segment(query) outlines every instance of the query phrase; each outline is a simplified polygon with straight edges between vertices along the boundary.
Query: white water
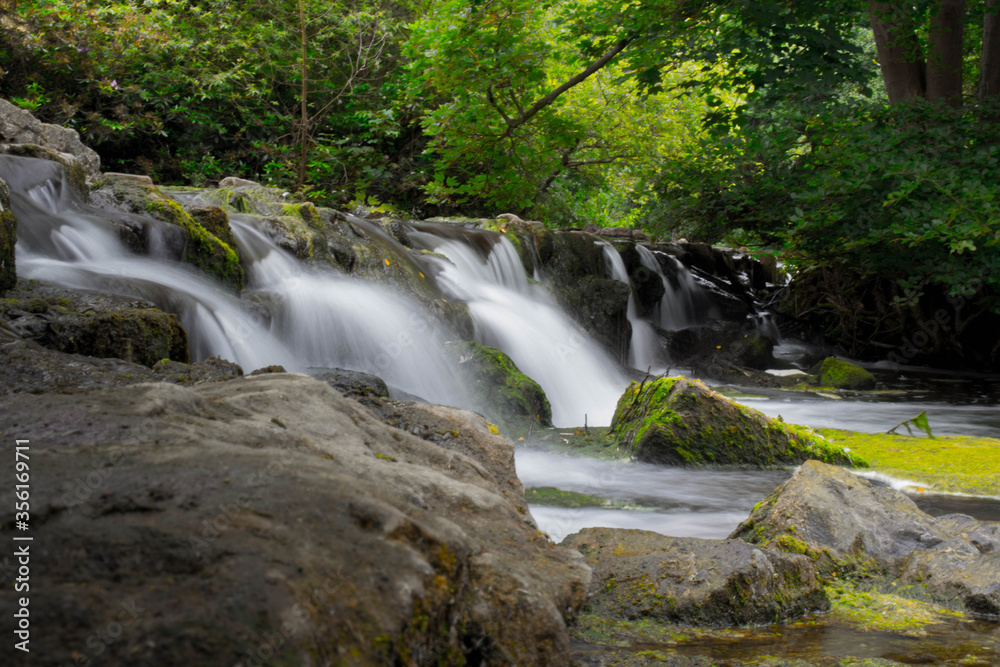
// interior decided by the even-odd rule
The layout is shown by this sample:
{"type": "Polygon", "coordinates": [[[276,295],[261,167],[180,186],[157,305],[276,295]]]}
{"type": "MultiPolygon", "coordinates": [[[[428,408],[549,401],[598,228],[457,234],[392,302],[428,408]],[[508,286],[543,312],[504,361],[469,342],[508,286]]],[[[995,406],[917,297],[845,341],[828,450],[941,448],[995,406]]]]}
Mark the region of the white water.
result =
{"type": "Polygon", "coordinates": [[[637,244],[636,248],[642,266],[656,273],[662,281],[665,291],[659,306],[659,328],[669,331],[675,331],[696,325],[698,321],[696,298],[701,289],[690,272],[674,257],[668,255],[664,256],[674,265],[678,283],[678,287],[664,274],[656,255],[650,250],[637,244]]]}
{"type": "Polygon", "coordinates": [[[665,371],[668,366],[664,363],[663,354],[658,334],[650,323],[638,316],[635,297],[624,261],[611,244],[600,242],[605,263],[605,268],[612,278],[629,286],[629,295],[627,309],[627,318],[632,328],[629,350],[628,362],[631,367],[658,375],[665,371]]]}
{"type": "MultiPolygon", "coordinates": [[[[39,161],[13,163],[4,158],[0,169],[35,168],[38,182],[11,192],[19,224],[17,259],[18,276],[73,288],[146,299],[177,315],[187,332],[193,361],[215,356],[236,362],[247,371],[278,363],[293,372],[313,367],[344,368],[372,373],[381,376],[389,385],[436,402],[463,406],[465,393],[451,363],[447,361],[433,321],[416,304],[379,285],[345,278],[328,272],[311,272],[244,220],[236,219],[233,226],[248,269],[248,282],[272,305],[269,318],[222,290],[218,284],[182,264],[130,253],[98,211],[92,211],[74,199],[63,179],[39,161]]],[[[25,172],[15,172],[13,180],[25,178],[25,172]]]]}
{"type": "MultiPolygon", "coordinates": [[[[476,328],[476,338],[480,343],[498,348],[510,356],[521,371],[536,381],[544,390],[551,405],[553,424],[565,426],[583,425],[584,421],[592,425],[609,425],[617,402],[628,381],[611,358],[540,290],[529,285],[516,251],[507,239],[494,233],[495,243],[485,258],[471,244],[433,234],[434,227],[423,225],[424,231],[409,233],[410,240],[448,258],[436,280],[442,289],[454,297],[466,301],[476,328]]],[[[470,234],[493,234],[485,231],[469,230],[470,234]]]]}

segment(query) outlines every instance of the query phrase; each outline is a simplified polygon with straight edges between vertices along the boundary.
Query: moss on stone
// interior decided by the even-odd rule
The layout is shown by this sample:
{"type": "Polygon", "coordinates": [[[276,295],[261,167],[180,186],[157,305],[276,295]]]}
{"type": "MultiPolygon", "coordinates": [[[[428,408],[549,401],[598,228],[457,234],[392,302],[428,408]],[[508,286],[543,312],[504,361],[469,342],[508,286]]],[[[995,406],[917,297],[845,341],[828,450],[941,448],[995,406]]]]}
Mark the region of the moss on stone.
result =
{"type": "Polygon", "coordinates": [[[611,434],[620,446],[642,461],[675,465],[731,465],[771,467],[795,464],[811,459],[849,465],[864,465],[864,461],[834,443],[819,437],[807,429],[778,422],[757,411],[734,402],[712,391],[700,382],[681,377],[663,377],[647,382],[632,382],[619,401],[611,426],[611,434]]]}
{"type": "Polygon", "coordinates": [[[912,480],[916,485],[914,490],[981,495],[1000,496],[1000,469],[996,466],[1000,456],[1000,439],[966,436],[940,436],[932,438],[892,434],[870,434],[831,429],[820,429],[817,431],[835,445],[843,447],[864,458],[873,470],[898,479],[912,480]]]}
{"type": "Polygon", "coordinates": [[[468,384],[483,407],[491,416],[502,422],[503,426],[517,430],[526,429],[526,422],[536,422],[546,425],[551,425],[551,407],[541,387],[533,380],[521,372],[511,358],[501,351],[470,341],[457,344],[455,351],[462,361],[460,366],[468,384]]]}
{"type": "Polygon", "coordinates": [[[131,178],[106,177],[103,184],[112,194],[135,212],[148,215],[183,228],[188,233],[188,242],[185,254],[185,261],[217,279],[238,294],[242,289],[244,278],[239,256],[232,246],[220,239],[192,217],[178,202],[170,198],[158,188],[131,178]]]}
{"type": "Polygon", "coordinates": [[[13,288],[17,282],[15,256],[17,221],[10,207],[9,190],[6,183],[0,178],[0,292],[13,288]]]}
{"type": "Polygon", "coordinates": [[[912,637],[922,637],[928,634],[926,627],[963,617],[963,613],[954,611],[926,602],[909,599],[891,593],[861,590],[854,582],[837,580],[824,588],[831,603],[831,616],[862,631],[887,632],[912,637]]]}
{"type": "Polygon", "coordinates": [[[525,489],[525,499],[530,504],[569,508],[600,507],[608,505],[610,501],[601,497],[549,487],[537,487],[525,489]]]}
{"type": "Polygon", "coordinates": [[[820,365],[818,372],[818,384],[825,387],[831,387],[840,389],[861,390],[875,389],[877,382],[875,377],[868,371],[858,366],[834,357],[827,357],[820,365]]]}

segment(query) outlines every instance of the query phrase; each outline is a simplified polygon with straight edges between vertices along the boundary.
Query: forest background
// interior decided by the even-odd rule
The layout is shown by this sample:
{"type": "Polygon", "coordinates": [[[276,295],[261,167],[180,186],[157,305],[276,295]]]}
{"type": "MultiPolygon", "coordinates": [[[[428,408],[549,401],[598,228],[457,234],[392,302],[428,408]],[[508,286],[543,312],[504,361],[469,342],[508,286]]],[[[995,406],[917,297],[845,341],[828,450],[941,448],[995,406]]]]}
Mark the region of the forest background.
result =
{"type": "Polygon", "coordinates": [[[713,2],[705,0],[247,0],[0,0],[0,94],[46,121],[72,127],[102,156],[104,170],[148,174],[163,184],[211,185],[226,176],[239,175],[293,191],[336,209],[365,205],[412,217],[514,213],[555,226],[635,226],[663,239],[680,237],[774,251],[814,289],[814,301],[799,310],[823,312],[830,328],[856,310],[852,331],[827,331],[856,346],[870,345],[889,314],[895,328],[916,326],[946,300],[965,309],[958,329],[1000,312],[1000,0],[713,2]]]}

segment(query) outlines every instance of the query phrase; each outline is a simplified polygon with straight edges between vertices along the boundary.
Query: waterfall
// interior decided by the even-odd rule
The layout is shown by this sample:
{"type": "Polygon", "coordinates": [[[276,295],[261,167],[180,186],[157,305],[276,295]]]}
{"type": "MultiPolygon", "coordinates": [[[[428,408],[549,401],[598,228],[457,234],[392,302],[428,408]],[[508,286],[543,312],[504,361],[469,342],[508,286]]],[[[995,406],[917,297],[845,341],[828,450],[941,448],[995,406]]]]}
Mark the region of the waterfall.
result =
{"type": "Polygon", "coordinates": [[[437,278],[444,292],[467,303],[476,328],[478,342],[500,349],[511,357],[521,371],[536,381],[543,388],[551,404],[553,423],[560,426],[574,426],[584,424],[609,425],[617,402],[628,381],[611,358],[537,287],[529,284],[515,249],[507,239],[496,233],[483,230],[464,230],[465,239],[456,238],[453,226],[420,224],[408,236],[415,244],[447,257],[437,278]]]}
{"type": "Polygon", "coordinates": [[[250,219],[236,216],[233,225],[254,291],[271,300],[270,319],[221,289],[216,283],[183,264],[129,252],[102,211],[83,204],[70,189],[58,166],[47,161],[0,156],[0,177],[11,184],[12,207],[18,219],[17,265],[19,277],[53,283],[61,286],[149,300],[165,311],[176,313],[188,333],[190,354],[195,361],[218,355],[249,370],[277,363],[294,372],[313,367],[340,367],[377,374],[392,386],[433,401],[462,406],[464,393],[452,365],[446,359],[435,326],[418,305],[384,287],[323,272],[311,272],[250,225],[250,219]]]}
{"type": "Polygon", "coordinates": [[[676,331],[698,324],[699,309],[697,303],[701,294],[701,290],[692,274],[674,257],[660,253],[673,267],[677,285],[664,274],[661,265],[653,251],[637,244],[636,247],[642,266],[656,273],[662,280],[665,290],[659,306],[659,328],[669,331],[676,331]]]}
{"type": "Polygon", "coordinates": [[[654,328],[650,323],[638,316],[635,298],[624,262],[619,254],[611,244],[600,241],[605,262],[606,269],[612,278],[625,284],[630,288],[627,310],[627,318],[632,328],[629,350],[628,364],[634,368],[656,374],[662,373],[666,369],[659,337],[654,328]]]}

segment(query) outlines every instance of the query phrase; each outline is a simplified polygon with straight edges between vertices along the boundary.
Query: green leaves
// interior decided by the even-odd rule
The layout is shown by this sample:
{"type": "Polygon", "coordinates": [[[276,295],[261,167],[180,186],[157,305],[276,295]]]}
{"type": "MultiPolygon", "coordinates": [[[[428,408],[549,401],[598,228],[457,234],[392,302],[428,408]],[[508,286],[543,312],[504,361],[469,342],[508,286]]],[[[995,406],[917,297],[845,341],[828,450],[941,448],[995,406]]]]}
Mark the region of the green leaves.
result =
{"type": "Polygon", "coordinates": [[[926,413],[927,412],[922,412],[909,420],[905,420],[888,431],[886,432],[889,434],[893,434],[899,427],[905,427],[910,435],[914,435],[911,427],[924,431],[930,438],[934,437],[931,431],[926,413]]]}

